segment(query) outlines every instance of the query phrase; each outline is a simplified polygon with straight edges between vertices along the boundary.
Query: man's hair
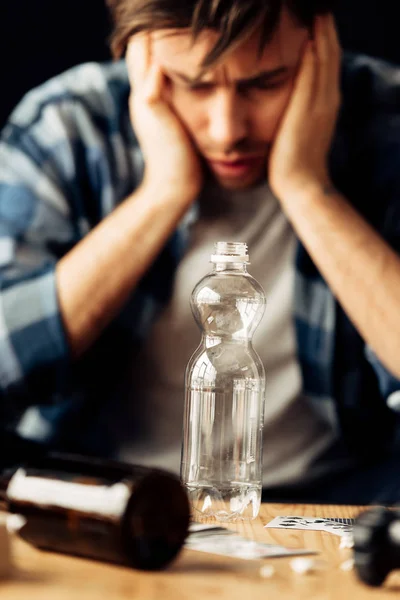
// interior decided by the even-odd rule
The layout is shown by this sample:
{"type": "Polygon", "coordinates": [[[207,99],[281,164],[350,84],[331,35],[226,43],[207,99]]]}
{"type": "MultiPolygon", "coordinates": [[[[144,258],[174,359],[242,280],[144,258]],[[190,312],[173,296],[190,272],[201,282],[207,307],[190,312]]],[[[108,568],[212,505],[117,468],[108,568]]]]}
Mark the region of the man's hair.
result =
{"type": "Polygon", "coordinates": [[[119,58],[124,54],[129,38],[137,33],[166,29],[186,28],[191,30],[193,44],[204,29],[216,30],[220,34],[216,43],[204,59],[202,67],[207,68],[214,64],[218,59],[249,36],[256,28],[260,28],[260,53],[265,48],[278,24],[283,7],[286,6],[300,24],[310,28],[316,15],[331,11],[335,0],[106,0],[114,20],[114,28],[110,42],[114,58],[119,58]]]}

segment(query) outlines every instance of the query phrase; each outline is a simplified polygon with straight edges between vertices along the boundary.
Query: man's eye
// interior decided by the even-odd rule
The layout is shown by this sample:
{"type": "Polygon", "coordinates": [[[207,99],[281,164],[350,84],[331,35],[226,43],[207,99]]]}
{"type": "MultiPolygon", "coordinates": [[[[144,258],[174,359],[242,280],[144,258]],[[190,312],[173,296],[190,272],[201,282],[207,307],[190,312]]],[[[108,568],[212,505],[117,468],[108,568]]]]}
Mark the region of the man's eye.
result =
{"type": "Polygon", "coordinates": [[[188,84],[187,88],[191,91],[198,92],[203,91],[207,91],[212,89],[212,84],[208,82],[201,82],[193,84],[188,84]]]}
{"type": "Polygon", "coordinates": [[[245,94],[247,91],[258,90],[264,91],[275,90],[281,88],[286,84],[287,80],[278,80],[280,81],[272,82],[262,82],[262,81],[246,86],[244,86],[242,90],[245,94]]]}

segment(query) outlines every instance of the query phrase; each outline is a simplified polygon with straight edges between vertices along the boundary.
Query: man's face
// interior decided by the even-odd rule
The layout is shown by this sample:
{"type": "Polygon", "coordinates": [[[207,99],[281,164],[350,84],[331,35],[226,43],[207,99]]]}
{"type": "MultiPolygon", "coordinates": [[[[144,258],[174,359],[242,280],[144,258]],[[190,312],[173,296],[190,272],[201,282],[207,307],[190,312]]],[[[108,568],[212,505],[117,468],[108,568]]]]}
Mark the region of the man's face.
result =
{"type": "Polygon", "coordinates": [[[190,32],[185,30],[155,32],[154,40],[154,55],[166,74],[168,83],[168,99],[190,134],[209,171],[224,188],[235,190],[250,187],[265,178],[269,150],[276,134],[278,125],[289,100],[305,42],[309,35],[309,31],[294,22],[288,12],[283,11],[279,26],[260,58],[258,50],[258,35],[254,35],[231,52],[196,82],[202,61],[217,39],[218,34],[211,30],[203,31],[196,44],[192,45],[190,32]]]}

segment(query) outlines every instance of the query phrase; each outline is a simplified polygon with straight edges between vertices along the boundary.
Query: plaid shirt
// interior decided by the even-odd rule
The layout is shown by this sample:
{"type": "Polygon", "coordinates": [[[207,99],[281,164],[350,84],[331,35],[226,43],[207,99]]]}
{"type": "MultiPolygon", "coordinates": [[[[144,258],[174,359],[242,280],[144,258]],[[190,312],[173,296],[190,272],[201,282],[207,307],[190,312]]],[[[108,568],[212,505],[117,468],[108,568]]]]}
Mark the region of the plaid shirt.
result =
{"type": "MultiPolygon", "coordinates": [[[[130,368],[131,358],[171,294],[174,272],[189,242],[191,213],[182,221],[149,272],[139,284],[123,310],[81,360],[72,362],[58,304],[55,271],[56,262],[139,186],[143,171],[142,156],[128,117],[129,84],[124,62],[101,64],[87,64],[76,67],[29,93],[12,115],[2,134],[0,149],[0,418],[3,425],[26,437],[64,449],[107,455],[113,454],[117,436],[106,418],[115,407],[121,374],[130,368]]],[[[299,242],[296,265],[295,314],[298,354],[303,376],[304,394],[341,432],[350,449],[365,459],[371,449],[375,455],[389,445],[396,421],[395,412],[400,384],[383,366],[354,329],[311,260],[299,242]]],[[[343,63],[343,105],[331,154],[331,169],[335,185],[396,250],[400,252],[400,71],[384,63],[364,57],[346,56],[343,63]]]]}

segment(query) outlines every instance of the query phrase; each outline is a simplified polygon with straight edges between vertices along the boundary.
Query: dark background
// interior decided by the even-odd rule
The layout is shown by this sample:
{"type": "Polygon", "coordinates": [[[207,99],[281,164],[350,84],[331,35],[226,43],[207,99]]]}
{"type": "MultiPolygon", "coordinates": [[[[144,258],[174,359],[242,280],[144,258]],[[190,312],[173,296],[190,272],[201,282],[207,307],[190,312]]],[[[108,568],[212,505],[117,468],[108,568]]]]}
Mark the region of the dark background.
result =
{"type": "MultiPolygon", "coordinates": [[[[100,61],[110,59],[107,41],[111,26],[104,0],[0,0],[0,127],[25,92],[49,78],[78,63],[93,60],[100,61]]],[[[336,15],[341,41],[344,48],[383,58],[400,65],[400,20],[399,0],[337,0],[336,15]]]]}

